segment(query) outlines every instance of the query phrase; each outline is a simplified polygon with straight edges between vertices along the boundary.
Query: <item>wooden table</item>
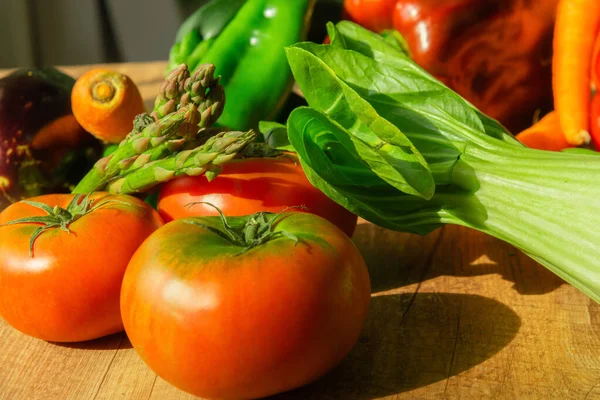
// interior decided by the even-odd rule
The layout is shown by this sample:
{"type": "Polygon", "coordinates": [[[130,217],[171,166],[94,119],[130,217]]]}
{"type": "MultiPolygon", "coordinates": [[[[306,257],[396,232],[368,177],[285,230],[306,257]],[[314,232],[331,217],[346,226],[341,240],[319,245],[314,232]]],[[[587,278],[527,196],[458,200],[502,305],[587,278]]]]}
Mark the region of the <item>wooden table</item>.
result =
{"type": "MultiPolygon", "coordinates": [[[[277,396],[272,399],[327,399],[356,400],[377,399],[600,399],[600,306],[512,247],[498,240],[461,227],[448,226],[425,237],[389,231],[361,221],[353,239],[366,259],[372,278],[373,298],[369,319],[358,345],[342,364],[322,379],[304,388],[277,396]]],[[[150,371],[143,363],[122,333],[84,343],[60,345],[25,337],[0,320],[0,400],[189,399],[195,398],[174,388],[150,371]]],[[[149,106],[161,80],[164,62],[111,66],[130,75],[138,84],[149,106]]],[[[90,67],[72,67],[64,69],[76,76],[90,67]]]]}

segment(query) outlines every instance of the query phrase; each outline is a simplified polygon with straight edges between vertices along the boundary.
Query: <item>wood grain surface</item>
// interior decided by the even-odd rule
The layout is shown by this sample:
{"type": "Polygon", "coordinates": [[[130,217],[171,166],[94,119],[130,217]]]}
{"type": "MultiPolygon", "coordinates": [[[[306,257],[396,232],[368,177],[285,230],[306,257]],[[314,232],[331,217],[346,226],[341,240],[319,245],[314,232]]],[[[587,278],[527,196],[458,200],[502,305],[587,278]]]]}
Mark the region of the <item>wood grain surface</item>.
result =
{"type": "MultiPolygon", "coordinates": [[[[338,399],[600,399],[600,306],[509,245],[475,231],[455,226],[447,226],[424,237],[389,231],[361,221],[353,239],[367,261],[372,280],[373,296],[369,317],[360,341],[343,363],[320,380],[300,389],[272,397],[271,400],[338,399]]],[[[156,376],[140,359],[123,333],[83,343],[65,345],[44,342],[22,335],[0,320],[0,400],[136,399],[147,400],[195,399],[156,376]]],[[[151,63],[114,65],[110,67],[126,73],[137,82],[149,106],[161,80],[165,63],[151,63]]],[[[76,77],[90,66],[63,68],[76,77]]]]}

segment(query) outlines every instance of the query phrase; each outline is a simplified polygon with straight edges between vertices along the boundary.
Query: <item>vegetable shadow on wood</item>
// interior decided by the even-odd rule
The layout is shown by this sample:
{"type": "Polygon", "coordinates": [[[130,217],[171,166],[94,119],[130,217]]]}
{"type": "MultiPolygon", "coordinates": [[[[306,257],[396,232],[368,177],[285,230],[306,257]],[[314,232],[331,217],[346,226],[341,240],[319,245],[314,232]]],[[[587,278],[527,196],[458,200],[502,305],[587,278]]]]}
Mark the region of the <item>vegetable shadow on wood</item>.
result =
{"type": "Polygon", "coordinates": [[[565,283],[562,279],[511,245],[493,237],[469,228],[453,225],[448,225],[424,236],[388,230],[371,224],[359,224],[353,237],[354,241],[365,258],[370,272],[373,293],[405,286],[442,276],[470,277],[494,274],[500,275],[505,280],[513,283],[513,289],[522,295],[538,295],[552,292],[565,283]]]}
{"type": "MultiPolygon", "coordinates": [[[[513,310],[496,300],[476,295],[441,293],[418,293],[412,294],[381,295],[373,297],[369,317],[361,339],[353,351],[338,367],[321,379],[305,387],[269,398],[270,400],[331,399],[367,400],[409,391],[437,383],[436,387],[428,388],[428,393],[441,395],[451,382],[450,378],[458,374],[463,374],[468,378],[469,370],[500,352],[514,339],[522,322],[513,310]]],[[[485,379],[479,371],[474,379],[485,379]]],[[[490,387],[496,377],[489,376],[490,387]]]]}

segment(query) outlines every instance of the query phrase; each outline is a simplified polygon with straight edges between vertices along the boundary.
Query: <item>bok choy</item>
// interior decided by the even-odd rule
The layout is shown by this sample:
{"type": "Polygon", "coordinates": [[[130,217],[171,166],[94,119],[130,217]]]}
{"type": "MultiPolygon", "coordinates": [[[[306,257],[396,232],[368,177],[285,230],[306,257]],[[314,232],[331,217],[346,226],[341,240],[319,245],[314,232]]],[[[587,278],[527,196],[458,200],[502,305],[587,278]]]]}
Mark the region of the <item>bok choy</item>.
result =
{"type": "Polygon", "coordinates": [[[336,202],[369,221],[388,229],[426,234],[445,224],[457,224],[479,230],[512,244],[594,299],[600,302],[600,158],[595,154],[548,152],[526,148],[513,138],[500,124],[479,112],[476,108],[419,67],[397,46],[379,36],[352,23],[345,21],[328,27],[331,44],[299,43],[286,49],[289,63],[309,106],[295,109],[287,121],[288,135],[311,182],[336,202]]]}

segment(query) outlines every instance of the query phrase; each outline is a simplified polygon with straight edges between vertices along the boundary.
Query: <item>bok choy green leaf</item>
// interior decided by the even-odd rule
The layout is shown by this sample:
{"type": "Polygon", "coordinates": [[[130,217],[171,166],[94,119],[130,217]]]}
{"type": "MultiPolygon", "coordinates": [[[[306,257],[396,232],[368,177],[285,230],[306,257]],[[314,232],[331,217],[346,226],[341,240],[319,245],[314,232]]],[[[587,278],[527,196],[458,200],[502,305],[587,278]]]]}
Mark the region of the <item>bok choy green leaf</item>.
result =
{"type": "Polygon", "coordinates": [[[289,63],[309,106],[298,108],[291,113],[287,124],[289,140],[295,149],[310,181],[332,199],[367,220],[390,229],[425,234],[445,224],[458,224],[482,231],[512,244],[594,299],[600,300],[600,156],[574,152],[556,153],[525,148],[496,121],[484,115],[472,105],[417,66],[402,50],[375,34],[349,22],[342,22],[329,28],[332,44],[299,43],[286,49],[289,63]]]}

